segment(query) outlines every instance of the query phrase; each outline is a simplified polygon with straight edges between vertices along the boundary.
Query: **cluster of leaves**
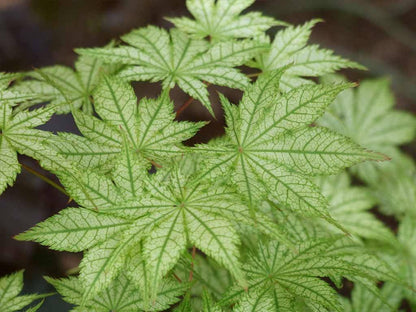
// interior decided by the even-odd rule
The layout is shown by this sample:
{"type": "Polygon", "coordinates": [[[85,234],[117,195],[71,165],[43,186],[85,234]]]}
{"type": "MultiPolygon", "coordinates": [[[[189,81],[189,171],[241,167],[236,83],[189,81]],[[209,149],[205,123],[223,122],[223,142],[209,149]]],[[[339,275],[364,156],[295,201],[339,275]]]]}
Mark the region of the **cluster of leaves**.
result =
{"type": "MultiPolygon", "coordinates": [[[[254,0],[187,0],[187,6],[194,18],[170,18],[175,27],[168,31],[152,26],[134,30],[121,38],[124,44],[76,50],[80,55],[74,70],[60,66],[53,66],[25,74],[0,74],[0,192],[13,183],[20,167],[16,153],[28,155],[58,177],[66,192],[76,204],[15,237],[19,240],[32,240],[56,250],[84,253],[77,276],[60,279],[46,278],[66,300],[75,306],[72,311],[343,311],[395,311],[404,297],[413,306],[416,286],[416,202],[415,165],[398,147],[414,139],[416,119],[408,113],[393,110],[394,100],[386,80],[365,81],[354,91],[354,85],[337,76],[326,76],[342,68],[358,68],[362,66],[306,42],[317,19],[297,27],[254,13],[241,14],[254,0]],[[203,144],[185,146],[183,142],[193,137],[207,122],[177,121],[169,91],[176,85],[212,112],[207,83],[243,90],[242,100],[236,106],[220,93],[226,126],[224,135],[203,144]],[[47,122],[53,114],[72,114],[81,135],[47,132],[35,128],[47,122]],[[130,81],[160,82],[163,90],[157,99],[137,98],[130,81]],[[397,236],[369,210],[377,205],[382,213],[395,216],[400,222],[397,236]],[[350,299],[337,294],[347,280],[355,284],[350,299]],[[272,26],[286,27],[271,38],[264,32],[272,26]],[[255,75],[244,75],[241,66],[257,68],[255,75]],[[364,186],[352,185],[352,177],[365,182],[364,186]],[[308,77],[322,78],[318,84],[308,77]],[[382,288],[376,287],[379,281],[385,282],[382,288]]],[[[12,300],[20,291],[8,290],[14,275],[5,279],[0,300],[12,300]]]]}

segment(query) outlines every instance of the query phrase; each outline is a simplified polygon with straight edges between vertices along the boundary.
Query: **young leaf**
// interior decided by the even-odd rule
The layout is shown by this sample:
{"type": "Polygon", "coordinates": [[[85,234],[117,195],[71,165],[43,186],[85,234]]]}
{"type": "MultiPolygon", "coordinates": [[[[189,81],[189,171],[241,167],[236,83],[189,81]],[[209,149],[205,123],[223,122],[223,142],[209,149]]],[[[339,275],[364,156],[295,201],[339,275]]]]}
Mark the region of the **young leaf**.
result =
{"type": "Polygon", "coordinates": [[[113,48],[78,49],[77,53],[99,58],[108,63],[122,63],[128,65],[117,76],[130,81],[162,81],[164,90],[169,90],[177,84],[180,88],[194,98],[198,100],[213,114],[206,87],[201,81],[234,88],[242,89],[249,83],[249,79],[233,67],[242,65],[266,47],[252,40],[233,41],[216,44],[210,47],[207,42],[200,40],[192,40],[183,33],[176,29],[172,29],[169,33],[165,30],[152,26],[135,30],[123,36],[122,40],[130,45],[113,48]]]}
{"type": "Polygon", "coordinates": [[[288,64],[293,64],[287,70],[282,77],[280,87],[282,90],[286,91],[304,84],[313,84],[312,80],[305,79],[304,77],[318,77],[345,68],[351,68],[364,69],[364,67],[356,63],[333,54],[332,50],[320,49],[318,45],[306,45],[311,33],[313,26],[321,20],[314,19],[300,26],[290,26],[278,32],[271,43],[269,37],[263,36],[261,41],[270,44],[270,50],[256,57],[255,62],[248,63],[250,66],[261,69],[264,72],[275,70],[288,64]]]}
{"type": "Polygon", "coordinates": [[[186,5],[188,9],[195,19],[195,20],[186,17],[174,18],[166,18],[170,21],[180,30],[191,35],[196,38],[201,39],[208,37],[214,42],[223,41],[235,38],[252,38],[261,34],[272,26],[283,25],[287,25],[286,23],[272,19],[274,18],[264,16],[259,12],[252,12],[245,14],[240,13],[252,4],[255,0],[187,0],[186,5]]]}

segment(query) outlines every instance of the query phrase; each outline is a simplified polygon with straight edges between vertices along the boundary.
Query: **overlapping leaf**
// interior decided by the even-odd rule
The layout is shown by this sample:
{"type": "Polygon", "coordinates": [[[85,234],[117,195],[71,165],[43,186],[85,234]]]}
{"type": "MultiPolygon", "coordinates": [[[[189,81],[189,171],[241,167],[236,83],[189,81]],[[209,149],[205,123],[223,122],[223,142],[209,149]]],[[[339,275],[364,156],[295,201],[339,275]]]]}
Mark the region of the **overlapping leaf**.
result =
{"type": "Polygon", "coordinates": [[[286,23],[276,20],[270,17],[263,16],[260,12],[252,12],[245,14],[240,13],[252,4],[255,0],[187,0],[186,5],[188,9],[195,19],[195,20],[186,17],[174,18],[168,18],[178,29],[195,37],[200,39],[208,37],[214,42],[227,40],[235,38],[249,38],[257,36],[261,34],[272,26],[281,25],[286,25],[286,23]]]}
{"type": "Polygon", "coordinates": [[[244,276],[241,271],[238,258],[239,236],[233,225],[237,222],[257,227],[261,231],[270,236],[285,241],[285,236],[264,216],[258,215],[259,226],[251,218],[247,208],[239,199],[233,190],[223,185],[213,185],[192,177],[192,175],[184,174],[178,165],[161,170],[157,174],[149,176],[145,167],[138,166],[135,160],[136,154],[127,152],[118,166],[128,167],[131,174],[116,168],[114,172],[125,172],[123,178],[116,174],[113,179],[87,171],[79,175],[62,176],[61,181],[71,195],[83,208],[67,208],[59,215],[51,218],[16,238],[26,240],[36,240],[55,249],[76,251],[88,249],[81,263],[80,279],[84,286],[84,300],[88,300],[109,285],[126,262],[132,250],[141,250],[148,278],[146,283],[153,296],[163,276],[171,270],[191,243],[228,269],[237,280],[244,285],[244,276]],[[144,244],[140,249],[138,244],[144,244]]]}
{"type": "Polygon", "coordinates": [[[343,58],[334,54],[332,50],[322,49],[317,45],[308,45],[307,43],[311,33],[312,27],[320,20],[312,20],[300,26],[290,26],[278,32],[271,43],[269,37],[263,36],[261,41],[270,45],[270,50],[258,56],[255,61],[250,63],[250,66],[261,69],[263,71],[268,71],[275,70],[288,64],[292,64],[282,77],[280,88],[287,91],[294,87],[306,84],[313,84],[312,80],[306,79],[304,77],[318,77],[329,73],[333,73],[338,70],[344,68],[351,68],[364,69],[361,65],[343,58]]]}
{"type": "Polygon", "coordinates": [[[162,81],[163,88],[168,90],[177,85],[185,92],[199,101],[213,114],[206,87],[202,81],[233,88],[243,89],[249,83],[249,79],[233,67],[242,65],[266,47],[252,40],[245,40],[236,42],[232,41],[216,44],[211,46],[205,41],[191,39],[177,29],[172,29],[169,33],[165,30],[152,26],[135,30],[123,36],[122,40],[128,44],[113,48],[80,49],[76,50],[81,54],[98,58],[108,63],[120,63],[128,65],[117,76],[130,81],[162,81]]]}
{"type": "Polygon", "coordinates": [[[348,243],[335,244],[336,240],[326,238],[299,244],[296,253],[278,243],[272,242],[265,244],[260,244],[257,254],[250,257],[244,268],[249,280],[248,294],[241,290],[231,288],[221,301],[222,304],[239,303],[240,311],[299,311],[295,307],[300,301],[313,311],[342,311],[335,290],[320,278],[325,276],[333,278],[339,276],[344,276],[354,279],[375,280],[380,276],[387,278],[392,275],[388,267],[380,260],[374,257],[363,254],[363,250],[348,243]],[[364,267],[363,263],[368,263],[364,267]]]}
{"type": "Polygon", "coordinates": [[[158,99],[142,99],[139,104],[132,88],[128,83],[122,82],[115,78],[105,77],[94,93],[95,109],[101,119],[78,112],[74,113],[76,123],[84,137],[68,133],[64,133],[50,142],[58,151],[68,159],[85,168],[112,169],[115,159],[121,155],[123,140],[140,156],[140,161],[151,161],[158,162],[177,154],[183,151],[181,142],[190,138],[206,123],[202,122],[193,123],[189,122],[178,122],[174,121],[173,105],[164,92],[158,99]]]}
{"type": "MultiPolygon", "coordinates": [[[[416,129],[416,118],[408,113],[394,109],[394,99],[387,79],[364,80],[356,91],[350,90],[346,90],[339,95],[331,106],[326,114],[319,120],[319,124],[326,126],[338,132],[350,137],[363,146],[367,148],[379,151],[393,158],[393,164],[388,164],[368,163],[357,166],[354,170],[359,176],[367,182],[373,184],[377,184],[382,173],[379,173],[383,166],[400,165],[403,160],[400,152],[397,148],[398,146],[411,141],[415,137],[416,129]]],[[[329,82],[344,80],[340,77],[328,77],[329,82]]]]}
{"type": "Polygon", "coordinates": [[[82,305],[84,288],[79,278],[73,277],[62,279],[56,279],[46,278],[46,280],[56,288],[59,293],[63,296],[64,300],[76,306],[70,311],[75,312],[101,312],[116,311],[118,312],[161,311],[166,309],[180,300],[179,298],[187,288],[187,284],[180,284],[168,279],[164,279],[158,291],[157,300],[149,306],[145,298],[142,297],[141,291],[124,273],[120,273],[112,282],[108,288],[99,293],[82,305]]]}
{"type": "Polygon", "coordinates": [[[267,195],[281,206],[288,207],[302,214],[320,216],[330,220],[326,207],[326,201],[317,188],[310,180],[309,176],[319,174],[331,174],[351,165],[366,160],[383,160],[383,156],[365,150],[346,137],[339,135],[325,128],[309,126],[320,116],[338,93],[350,86],[349,84],[319,85],[302,86],[281,94],[278,87],[280,76],[284,73],[283,69],[260,77],[257,82],[246,89],[244,96],[238,107],[233,106],[222,96],[222,100],[227,122],[226,137],[211,144],[199,146],[199,152],[213,155],[206,163],[206,169],[201,175],[214,176],[230,174],[242,193],[247,199],[249,206],[253,208],[255,202],[267,195]]]}

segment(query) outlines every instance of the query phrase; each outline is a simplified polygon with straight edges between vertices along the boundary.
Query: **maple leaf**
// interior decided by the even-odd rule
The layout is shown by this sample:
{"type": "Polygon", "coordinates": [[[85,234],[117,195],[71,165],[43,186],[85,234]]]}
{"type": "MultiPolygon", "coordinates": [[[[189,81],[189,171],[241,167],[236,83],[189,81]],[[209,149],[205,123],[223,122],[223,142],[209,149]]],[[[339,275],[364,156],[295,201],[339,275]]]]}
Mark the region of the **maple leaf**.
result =
{"type": "MultiPolygon", "coordinates": [[[[33,302],[37,300],[52,295],[50,294],[44,294],[40,295],[36,294],[24,295],[19,295],[23,288],[23,270],[17,272],[7,276],[0,278],[0,306],[2,312],[15,312],[19,311],[29,305],[33,302]]],[[[34,307],[27,309],[26,312],[34,312],[38,310],[42,304],[42,301],[34,307]]]]}
{"type": "Polygon", "coordinates": [[[226,117],[226,137],[211,144],[198,146],[197,150],[212,156],[207,159],[203,176],[230,175],[242,194],[247,198],[248,205],[253,208],[255,201],[266,196],[273,198],[281,205],[306,215],[320,216],[332,222],[328,214],[326,201],[309,177],[313,175],[335,173],[346,167],[365,160],[383,160],[384,156],[367,151],[348,138],[321,127],[310,127],[309,125],[319,118],[338,93],[351,86],[350,84],[320,85],[312,85],[302,86],[283,93],[279,93],[279,81],[284,69],[260,76],[256,83],[247,88],[238,107],[231,105],[225,97],[221,97],[226,117]]]}
{"type": "Polygon", "coordinates": [[[313,84],[313,81],[305,78],[310,77],[317,77],[334,72],[340,69],[347,68],[365,69],[364,67],[356,63],[333,54],[332,50],[322,49],[317,45],[307,45],[313,26],[321,20],[315,19],[300,26],[289,26],[276,34],[272,42],[268,36],[264,35],[258,38],[259,41],[269,45],[270,47],[268,51],[257,56],[254,61],[248,63],[249,66],[260,69],[264,72],[275,70],[289,64],[292,64],[283,75],[281,79],[280,88],[286,91],[304,84],[313,84]]]}
{"type": "Polygon", "coordinates": [[[275,20],[274,18],[264,16],[259,12],[251,12],[246,14],[240,15],[241,12],[254,3],[254,0],[187,0],[186,5],[189,11],[194,16],[195,20],[186,17],[174,18],[166,18],[171,22],[179,29],[184,32],[190,34],[194,37],[200,39],[208,37],[214,42],[223,41],[235,38],[250,38],[258,36],[271,27],[276,26],[287,25],[287,23],[275,20]]]}
{"type": "Polygon", "coordinates": [[[362,285],[358,283],[355,284],[351,295],[351,301],[344,297],[340,298],[343,307],[343,311],[348,312],[357,312],[361,311],[372,312],[385,312],[398,311],[402,298],[402,289],[396,285],[389,282],[384,284],[377,296],[372,292],[362,285]]]}
{"type": "Polygon", "coordinates": [[[79,112],[73,112],[75,121],[83,137],[68,133],[62,133],[48,142],[59,152],[69,160],[85,168],[103,168],[107,170],[111,169],[122,150],[123,140],[126,140],[133,150],[140,155],[143,161],[153,161],[158,162],[183,152],[182,142],[192,137],[206,122],[178,122],[174,121],[173,105],[165,93],[157,99],[142,99],[137,106],[137,99],[132,88],[128,83],[120,81],[115,78],[105,77],[94,92],[95,110],[102,119],[79,112]]]}
{"type": "MultiPolygon", "coordinates": [[[[352,169],[363,180],[371,184],[377,184],[380,178],[383,174],[383,168],[391,166],[400,166],[404,167],[402,154],[397,147],[410,141],[415,137],[416,129],[416,118],[407,112],[396,110],[394,108],[394,99],[387,79],[364,80],[356,90],[345,90],[337,97],[325,115],[319,120],[319,124],[323,125],[345,135],[349,136],[358,143],[367,148],[381,152],[396,159],[392,164],[367,163],[357,166],[352,169]]],[[[342,81],[346,79],[338,76],[331,76],[323,80],[331,83],[334,81],[342,81]]]]}
{"type": "Polygon", "coordinates": [[[36,95],[33,100],[21,106],[25,108],[43,102],[48,101],[50,106],[54,106],[56,113],[61,114],[68,113],[72,110],[80,108],[87,114],[93,114],[92,98],[92,94],[102,77],[106,74],[112,74],[118,70],[118,66],[105,66],[101,60],[86,56],[80,56],[75,64],[75,71],[69,67],[58,65],[47,67],[28,73],[28,76],[33,79],[22,81],[12,88],[19,93],[30,93],[36,95]]]}
{"type": "Polygon", "coordinates": [[[59,293],[63,296],[64,300],[76,306],[71,311],[75,312],[88,311],[102,312],[115,311],[120,312],[143,311],[161,311],[166,309],[180,300],[179,297],[184,293],[188,286],[184,283],[180,284],[172,280],[164,279],[158,291],[158,299],[149,306],[141,294],[141,291],[123,272],[114,279],[108,288],[99,293],[91,299],[82,304],[84,287],[78,277],[73,277],[61,279],[44,278],[56,288],[59,293]]]}
{"type": "MultiPolygon", "coordinates": [[[[327,177],[319,177],[316,182],[328,200],[329,204],[329,214],[346,229],[349,233],[362,238],[376,240],[381,240],[388,243],[394,241],[394,236],[390,230],[368,210],[374,207],[377,203],[376,199],[369,188],[354,186],[350,186],[351,181],[347,173],[343,173],[327,177]]],[[[322,225],[333,231],[338,231],[331,225],[323,222],[322,225]]]]}
{"type": "Polygon", "coordinates": [[[248,292],[232,287],[224,296],[219,303],[223,305],[238,302],[239,311],[298,311],[294,306],[301,304],[314,311],[342,311],[336,291],[318,277],[346,276],[351,279],[368,280],[377,279],[376,275],[394,279],[394,274],[384,262],[375,257],[363,254],[363,249],[346,241],[329,238],[325,239],[311,240],[299,244],[296,253],[278,243],[272,242],[265,244],[260,244],[256,253],[252,253],[244,267],[249,283],[248,292]]]}
{"type": "Polygon", "coordinates": [[[145,167],[139,167],[134,159],[137,155],[127,151],[123,156],[124,164],[118,165],[131,168],[128,172],[116,169],[115,172],[125,172],[123,178],[117,174],[113,179],[90,171],[80,172],[78,176],[60,174],[61,181],[76,202],[85,208],[68,208],[62,211],[60,215],[52,217],[26,232],[15,237],[21,240],[35,240],[54,249],[76,251],[88,249],[82,261],[80,278],[85,288],[84,299],[88,300],[109,285],[126,261],[131,250],[138,250],[138,244],[142,244],[142,258],[146,265],[150,294],[154,296],[162,277],[171,270],[190,244],[194,245],[206,254],[228,269],[237,280],[244,285],[244,277],[239,266],[238,255],[239,236],[233,224],[237,222],[257,227],[260,231],[272,237],[285,241],[284,234],[270,222],[266,216],[258,215],[258,226],[251,218],[247,208],[239,199],[233,190],[223,185],[213,186],[182,172],[178,164],[165,167],[152,176],[148,174],[145,167]],[[123,195],[123,191],[131,190],[129,196],[123,195]],[[124,186],[119,188],[114,183],[124,186]]]}
{"type": "Polygon", "coordinates": [[[42,108],[30,111],[23,111],[15,113],[9,101],[0,101],[0,185],[0,194],[4,191],[7,186],[13,184],[17,175],[20,171],[20,165],[17,157],[17,153],[24,154],[36,159],[40,160],[45,167],[52,168],[48,164],[55,161],[52,154],[48,155],[47,149],[43,146],[43,142],[52,136],[52,133],[40,130],[34,128],[47,122],[54,112],[52,108],[42,108]]]}
{"type": "Polygon", "coordinates": [[[233,67],[242,65],[266,47],[252,40],[235,41],[219,43],[211,46],[204,40],[193,40],[183,33],[176,29],[171,29],[169,34],[166,30],[153,26],[135,30],[123,36],[122,40],[128,44],[113,48],[76,49],[78,53],[98,58],[108,63],[121,63],[127,65],[117,76],[130,81],[161,81],[164,89],[169,90],[177,84],[183,91],[199,101],[213,114],[206,87],[202,81],[233,88],[242,89],[249,83],[249,79],[233,67]]]}

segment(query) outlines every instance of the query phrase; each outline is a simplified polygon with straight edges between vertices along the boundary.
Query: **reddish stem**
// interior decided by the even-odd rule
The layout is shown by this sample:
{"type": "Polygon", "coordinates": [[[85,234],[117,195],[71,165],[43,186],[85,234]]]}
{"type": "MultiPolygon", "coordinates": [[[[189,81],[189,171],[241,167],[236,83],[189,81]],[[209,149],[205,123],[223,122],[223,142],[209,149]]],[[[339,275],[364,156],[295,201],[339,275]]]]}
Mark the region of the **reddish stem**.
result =
{"type": "Polygon", "coordinates": [[[194,98],[192,97],[191,97],[177,110],[176,114],[176,118],[178,118],[185,109],[193,102],[194,98]]]}
{"type": "Polygon", "coordinates": [[[173,274],[174,278],[180,282],[181,284],[182,282],[181,278],[174,273],[173,274]]]}
{"type": "Polygon", "coordinates": [[[190,283],[193,279],[194,265],[194,261],[196,253],[196,248],[194,245],[192,248],[192,257],[191,268],[189,276],[189,281],[190,283]]]}

